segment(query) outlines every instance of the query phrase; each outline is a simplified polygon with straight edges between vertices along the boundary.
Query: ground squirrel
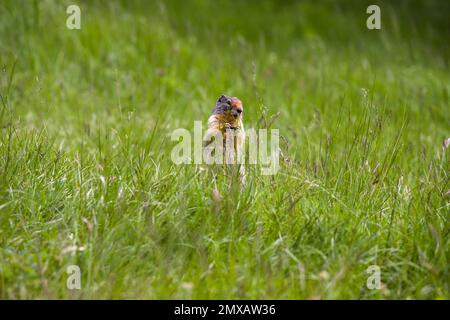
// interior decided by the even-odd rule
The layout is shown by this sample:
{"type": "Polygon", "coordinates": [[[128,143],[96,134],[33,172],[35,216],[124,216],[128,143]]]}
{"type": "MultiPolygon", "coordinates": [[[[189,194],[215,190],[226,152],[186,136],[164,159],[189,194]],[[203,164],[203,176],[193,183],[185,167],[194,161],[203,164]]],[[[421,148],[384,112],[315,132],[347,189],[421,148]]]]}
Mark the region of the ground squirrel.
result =
{"type": "Polygon", "coordinates": [[[221,95],[218,99],[211,115],[208,120],[208,129],[206,135],[205,149],[218,147],[211,143],[219,136],[218,132],[223,140],[223,162],[227,164],[238,164],[241,182],[245,184],[245,171],[244,162],[245,156],[244,152],[245,134],[243,123],[243,107],[242,103],[238,98],[225,95],[221,95]]]}

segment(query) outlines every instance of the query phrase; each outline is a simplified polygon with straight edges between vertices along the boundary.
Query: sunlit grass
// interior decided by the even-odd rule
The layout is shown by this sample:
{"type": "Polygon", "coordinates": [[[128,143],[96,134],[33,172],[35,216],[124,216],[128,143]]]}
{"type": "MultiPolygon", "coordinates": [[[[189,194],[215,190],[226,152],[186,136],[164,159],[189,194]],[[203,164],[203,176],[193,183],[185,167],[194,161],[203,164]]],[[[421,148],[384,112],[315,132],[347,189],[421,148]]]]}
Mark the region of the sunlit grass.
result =
{"type": "Polygon", "coordinates": [[[449,136],[449,54],[445,4],[382,4],[383,29],[369,32],[365,26],[367,4],[359,2],[338,5],[331,1],[298,3],[197,1],[190,6],[181,2],[80,2],[83,29],[74,32],[65,27],[67,1],[3,1],[0,5],[0,92],[1,96],[0,177],[0,298],[262,298],[356,298],[449,298],[449,188],[449,150],[442,150],[442,141],[449,136]],[[198,165],[177,166],[172,163],[170,133],[177,128],[193,129],[193,120],[206,121],[220,93],[238,96],[243,102],[246,128],[261,125],[260,120],[282,112],[271,127],[281,130],[282,167],[276,176],[262,176],[258,167],[248,167],[247,185],[243,189],[232,177],[222,176],[213,181],[198,165]],[[80,265],[83,290],[71,291],[66,288],[67,265],[80,265]],[[366,285],[368,266],[381,266],[382,290],[369,290],[366,285]],[[221,200],[213,193],[217,185],[221,200]]]}

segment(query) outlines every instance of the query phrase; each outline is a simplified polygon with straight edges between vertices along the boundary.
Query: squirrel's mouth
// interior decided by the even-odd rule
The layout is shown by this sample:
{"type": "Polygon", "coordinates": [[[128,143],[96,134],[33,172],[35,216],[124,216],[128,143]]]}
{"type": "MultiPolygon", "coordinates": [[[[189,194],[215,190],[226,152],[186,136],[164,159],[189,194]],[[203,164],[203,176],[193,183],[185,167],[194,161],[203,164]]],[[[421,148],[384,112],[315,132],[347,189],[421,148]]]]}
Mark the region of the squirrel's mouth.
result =
{"type": "Polygon", "coordinates": [[[240,113],[238,112],[233,112],[231,113],[232,117],[234,117],[236,120],[240,115],[240,113]]]}

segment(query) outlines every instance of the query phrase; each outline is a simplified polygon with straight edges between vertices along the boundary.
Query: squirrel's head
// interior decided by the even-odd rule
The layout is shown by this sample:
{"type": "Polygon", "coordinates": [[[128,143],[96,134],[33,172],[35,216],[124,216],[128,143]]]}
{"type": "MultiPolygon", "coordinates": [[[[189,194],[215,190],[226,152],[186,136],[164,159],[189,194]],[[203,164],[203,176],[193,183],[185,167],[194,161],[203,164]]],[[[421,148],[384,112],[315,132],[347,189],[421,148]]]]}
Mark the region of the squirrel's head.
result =
{"type": "Polygon", "coordinates": [[[238,98],[225,95],[221,95],[217,101],[215,106],[214,113],[219,114],[220,114],[233,121],[234,121],[242,117],[243,110],[243,106],[241,101],[238,98]]]}

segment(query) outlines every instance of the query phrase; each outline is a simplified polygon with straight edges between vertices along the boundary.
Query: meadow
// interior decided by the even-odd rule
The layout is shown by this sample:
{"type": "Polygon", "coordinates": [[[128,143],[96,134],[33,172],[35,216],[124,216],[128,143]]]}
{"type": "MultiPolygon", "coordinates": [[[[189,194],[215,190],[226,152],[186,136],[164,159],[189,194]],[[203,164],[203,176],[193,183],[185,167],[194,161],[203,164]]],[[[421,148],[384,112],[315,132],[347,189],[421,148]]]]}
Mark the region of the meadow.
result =
{"type": "Polygon", "coordinates": [[[68,1],[2,0],[0,10],[0,299],[449,299],[450,274],[449,265],[450,150],[442,142],[450,136],[449,3],[445,1],[376,1],[381,9],[382,30],[366,29],[368,1],[76,1],[81,10],[81,30],[71,30],[66,27],[68,1]],[[261,175],[258,165],[248,166],[246,186],[241,186],[235,176],[224,174],[213,180],[200,165],[175,165],[171,159],[171,133],[178,128],[192,129],[194,121],[206,122],[220,93],[238,96],[243,101],[245,127],[280,129],[280,172],[271,176],[261,175]],[[81,290],[68,290],[67,284],[69,265],[80,266],[81,290]],[[367,285],[369,266],[379,266],[382,287],[371,290],[367,285]]]}

